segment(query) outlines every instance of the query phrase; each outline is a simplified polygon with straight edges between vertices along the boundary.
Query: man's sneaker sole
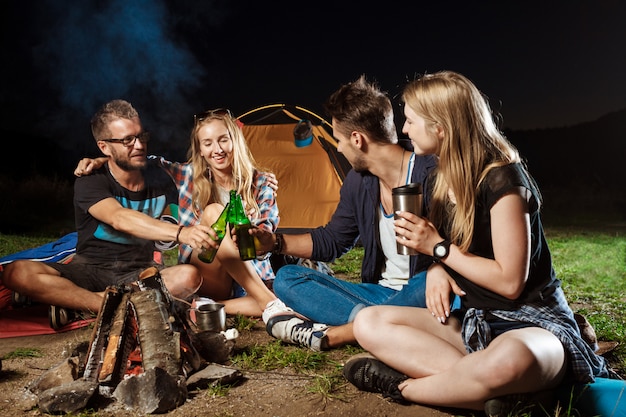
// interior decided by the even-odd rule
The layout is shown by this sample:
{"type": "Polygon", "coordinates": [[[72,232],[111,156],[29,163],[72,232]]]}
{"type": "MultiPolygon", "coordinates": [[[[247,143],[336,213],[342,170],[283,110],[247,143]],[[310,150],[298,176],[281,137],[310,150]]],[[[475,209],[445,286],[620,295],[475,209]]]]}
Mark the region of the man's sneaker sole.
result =
{"type": "Polygon", "coordinates": [[[49,308],[49,319],[50,327],[55,330],[58,330],[63,327],[74,319],[74,315],[73,311],[67,309],[62,307],[51,305],[49,308]]]}
{"type": "Polygon", "coordinates": [[[93,312],[84,311],[69,309],[57,306],[51,305],[49,307],[49,322],[51,329],[58,330],[70,323],[82,320],[90,320],[96,318],[97,314],[93,312]]]}
{"type": "Polygon", "coordinates": [[[25,307],[30,306],[35,303],[33,301],[30,297],[21,294],[17,292],[13,291],[12,294],[11,299],[13,307],[25,307]]]}

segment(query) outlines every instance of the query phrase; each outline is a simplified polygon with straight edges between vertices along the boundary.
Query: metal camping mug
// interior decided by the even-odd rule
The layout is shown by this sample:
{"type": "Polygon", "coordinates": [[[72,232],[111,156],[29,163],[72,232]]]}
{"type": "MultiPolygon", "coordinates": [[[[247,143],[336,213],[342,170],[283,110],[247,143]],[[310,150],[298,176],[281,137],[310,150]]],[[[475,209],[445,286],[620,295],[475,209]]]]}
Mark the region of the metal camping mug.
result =
{"type": "MultiPolygon", "coordinates": [[[[418,183],[412,183],[404,186],[397,187],[392,189],[392,200],[395,220],[396,219],[400,218],[394,213],[398,211],[407,211],[421,217],[423,197],[422,185],[418,183]]],[[[416,255],[417,251],[407,247],[398,242],[397,243],[397,253],[403,255],[416,255]]]]}
{"type": "Polygon", "coordinates": [[[209,303],[207,304],[203,304],[191,309],[187,310],[187,317],[190,324],[200,331],[219,332],[224,331],[226,326],[226,315],[224,305],[220,303],[209,303]]]}

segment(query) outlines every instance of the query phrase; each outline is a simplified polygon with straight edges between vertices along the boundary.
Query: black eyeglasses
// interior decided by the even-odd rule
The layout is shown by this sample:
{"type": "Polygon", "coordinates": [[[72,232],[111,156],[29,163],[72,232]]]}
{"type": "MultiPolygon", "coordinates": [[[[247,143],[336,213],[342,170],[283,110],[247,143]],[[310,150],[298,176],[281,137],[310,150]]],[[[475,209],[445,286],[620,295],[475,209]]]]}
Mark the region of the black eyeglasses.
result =
{"type": "Polygon", "coordinates": [[[194,115],[194,121],[195,123],[200,122],[212,116],[223,116],[227,115],[231,118],[235,118],[234,117],[232,113],[229,109],[225,108],[217,108],[219,109],[208,110],[194,115]]]}
{"type": "Polygon", "coordinates": [[[112,143],[117,143],[121,144],[126,147],[134,146],[135,142],[137,139],[143,144],[147,143],[150,138],[149,132],[143,132],[137,135],[129,135],[124,138],[120,139],[102,139],[102,141],[112,143]]]}

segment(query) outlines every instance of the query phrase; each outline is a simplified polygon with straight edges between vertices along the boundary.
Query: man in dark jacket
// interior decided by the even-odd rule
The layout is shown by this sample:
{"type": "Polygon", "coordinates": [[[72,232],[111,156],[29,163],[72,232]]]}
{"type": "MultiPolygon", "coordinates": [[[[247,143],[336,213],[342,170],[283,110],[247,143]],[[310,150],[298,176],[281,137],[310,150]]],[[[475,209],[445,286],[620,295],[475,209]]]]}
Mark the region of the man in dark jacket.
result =
{"type": "MultiPolygon", "coordinates": [[[[351,283],[302,266],[287,265],[278,270],[274,285],[275,294],[303,317],[277,315],[268,319],[266,329],[270,335],[286,342],[306,346],[317,351],[355,342],[351,322],[358,311],[366,306],[383,304],[425,307],[426,268],[432,263],[432,257],[420,254],[411,256],[397,253],[393,220],[392,189],[410,183],[420,183],[426,190],[429,173],[436,167],[436,160],[429,156],[418,156],[401,145],[398,140],[391,102],[386,94],[363,77],[343,86],[330,96],[325,108],[331,117],[338,149],[354,167],[348,174],[342,186],[339,204],[329,223],[308,233],[295,235],[272,234],[255,231],[264,249],[291,256],[328,262],[346,254],[359,240],[364,248],[360,283],[351,283]]],[[[443,301],[449,305],[448,294],[443,294],[443,301]]]]}

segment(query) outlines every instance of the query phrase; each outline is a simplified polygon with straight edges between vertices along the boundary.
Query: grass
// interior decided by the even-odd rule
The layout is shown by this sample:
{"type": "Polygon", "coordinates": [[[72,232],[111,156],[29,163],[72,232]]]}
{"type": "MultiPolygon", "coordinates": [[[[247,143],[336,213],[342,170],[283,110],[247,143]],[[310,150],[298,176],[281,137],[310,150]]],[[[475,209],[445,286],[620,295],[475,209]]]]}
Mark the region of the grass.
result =
{"type": "Polygon", "coordinates": [[[361,262],[364,251],[362,246],[356,246],[354,248],[330,265],[335,274],[344,276],[347,280],[356,282],[360,281],[361,262]]]}
{"type": "Polygon", "coordinates": [[[268,371],[287,367],[291,368],[296,372],[304,372],[319,369],[327,364],[327,355],[322,352],[316,352],[306,349],[293,348],[290,346],[286,347],[278,339],[263,345],[255,345],[234,356],[231,362],[236,366],[242,369],[268,371]]]}
{"type": "MultiPolygon", "coordinates": [[[[611,358],[613,366],[623,376],[626,372],[626,233],[620,229],[610,231],[566,228],[547,229],[546,236],[552,252],[554,265],[557,277],[561,279],[563,288],[573,310],[586,316],[595,329],[600,340],[620,342],[611,358]]],[[[47,243],[57,238],[49,236],[6,235],[0,233],[0,257],[47,243]]],[[[356,281],[360,280],[360,264],[363,254],[363,248],[358,246],[330,265],[334,272],[346,279],[356,281]]],[[[241,331],[254,327],[254,320],[241,316],[236,319],[236,327],[241,331]]],[[[165,263],[170,264],[176,263],[176,249],[165,252],[165,263]]]]}
{"type": "MultiPolygon", "coordinates": [[[[626,375],[626,296],[626,238],[624,230],[575,229],[564,227],[547,229],[546,236],[552,252],[555,270],[573,310],[586,316],[595,329],[599,340],[619,342],[618,347],[606,356],[612,367],[622,376],[626,375]]],[[[362,351],[359,347],[348,346],[328,352],[317,352],[281,344],[278,340],[267,344],[252,346],[234,355],[232,359],[233,365],[251,372],[280,372],[285,369],[308,380],[306,391],[319,394],[325,401],[331,398],[341,398],[341,391],[346,383],[341,374],[340,360],[362,351]]],[[[56,238],[48,236],[38,237],[0,234],[0,257],[11,253],[45,244],[56,238]]],[[[363,254],[363,247],[358,246],[330,265],[335,273],[343,278],[356,281],[360,280],[360,264],[363,254]]],[[[235,316],[235,326],[240,332],[252,329],[257,320],[242,316],[235,316]]],[[[207,387],[207,395],[216,396],[227,395],[230,386],[217,386],[207,387]]],[[[176,249],[165,254],[165,263],[170,264],[176,263],[176,249]]],[[[566,416],[576,415],[566,406],[558,411],[557,415],[566,416]]],[[[23,352],[10,354],[27,355],[28,349],[23,352]]]]}
{"type": "Polygon", "coordinates": [[[237,314],[234,318],[234,326],[239,332],[251,330],[256,324],[258,320],[241,314],[237,314]]]}
{"type": "MultiPolygon", "coordinates": [[[[341,358],[351,356],[353,351],[362,351],[362,349],[353,347],[347,347],[331,352],[315,352],[297,347],[284,345],[278,339],[266,344],[251,346],[234,355],[231,361],[233,366],[243,370],[266,373],[275,371],[280,372],[286,370],[307,380],[306,392],[318,394],[325,401],[332,399],[343,399],[341,388],[345,386],[346,382],[341,373],[342,368],[341,363],[333,357],[339,354],[341,358]]],[[[283,372],[280,377],[284,377],[283,372]]]]}
{"type": "Polygon", "coordinates": [[[585,315],[594,328],[599,340],[620,342],[618,346],[608,357],[611,364],[620,375],[626,375],[626,239],[624,232],[606,231],[573,230],[569,229],[548,230],[546,234],[552,253],[556,275],[561,279],[563,288],[569,303],[573,310],[585,315]]]}
{"type": "Polygon", "coordinates": [[[210,384],[206,387],[205,391],[205,395],[209,398],[220,397],[226,397],[233,385],[216,383],[214,384],[210,384]]]}
{"type": "Polygon", "coordinates": [[[18,348],[4,355],[1,359],[6,360],[14,359],[19,358],[26,358],[41,357],[43,356],[41,350],[36,348],[18,348]]]}

